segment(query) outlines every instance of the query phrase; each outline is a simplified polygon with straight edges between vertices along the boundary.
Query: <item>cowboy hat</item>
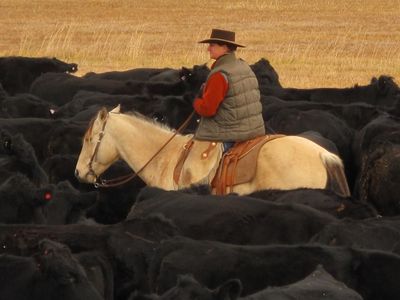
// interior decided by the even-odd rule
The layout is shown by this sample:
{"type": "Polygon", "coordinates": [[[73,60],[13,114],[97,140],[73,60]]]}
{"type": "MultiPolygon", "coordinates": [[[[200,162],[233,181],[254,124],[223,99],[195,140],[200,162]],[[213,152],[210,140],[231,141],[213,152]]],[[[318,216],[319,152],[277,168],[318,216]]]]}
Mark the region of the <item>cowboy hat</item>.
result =
{"type": "Polygon", "coordinates": [[[236,43],[235,40],[235,32],[225,30],[217,29],[212,29],[212,32],[210,38],[198,42],[201,43],[216,43],[220,42],[237,46],[238,47],[246,47],[244,46],[236,43]]]}

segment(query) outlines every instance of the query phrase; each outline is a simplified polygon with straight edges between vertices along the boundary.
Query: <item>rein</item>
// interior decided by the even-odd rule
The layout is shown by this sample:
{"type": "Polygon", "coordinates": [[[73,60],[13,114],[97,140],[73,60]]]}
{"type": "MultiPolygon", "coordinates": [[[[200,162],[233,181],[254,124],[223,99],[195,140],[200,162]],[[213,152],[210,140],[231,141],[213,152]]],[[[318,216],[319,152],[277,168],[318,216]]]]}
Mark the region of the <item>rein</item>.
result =
{"type": "MultiPolygon", "coordinates": [[[[194,115],[196,111],[192,111],[192,112],[188,117],[174,133],[160,148],[136,173],[134,172],[112,179],[103,179],[99,182],[94,183],[95,188],[102,187],[106,188],[111,187],[119,186],[133,179],[148,166],[151,162],[170,142],[175,136],[186,128],[194,115]]],[[[107,118],[103,125],[92,157],[89,163],[89,173],[95,176],[97,182],[98,178],[93,169],[92,164],[97,153],[99,148],[100,143],[104,135],[104,131],[108,118],[107,118]]]]}

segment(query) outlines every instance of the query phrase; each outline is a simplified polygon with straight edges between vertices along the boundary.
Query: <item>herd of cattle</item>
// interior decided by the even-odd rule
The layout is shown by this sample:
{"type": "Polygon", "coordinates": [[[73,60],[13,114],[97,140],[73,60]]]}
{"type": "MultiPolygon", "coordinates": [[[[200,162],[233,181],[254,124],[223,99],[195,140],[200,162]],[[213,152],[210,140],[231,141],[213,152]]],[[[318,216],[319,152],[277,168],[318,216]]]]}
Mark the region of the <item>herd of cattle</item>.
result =
{"type": "MultiPolygon", "coordinates": [[[[137,111],[153,120],[177,129],[192,112],[192,102],[209,72],[207,65],[196,65],[191,68],[145,68],[73,76],[79,67],[53,58],[1,57],[0,62],[0,282],[0,299],[17,300],[112,300],[169,299],[185,300],[282,299],[342,299],[391,300],[400,299],[400,199],[397,194],[400,184],[400,89],[391,76],[383,75],[372,79],[369,85],[344,88],[299,89],[282,87],[277,73],[265,58],[251,65],[258,79],[262,96],[263,115],[267,132],[304,136],[339,154],[344,163],[352,197],[342,198],[327,190],[300,189],[287,191],[277,190],[259,191],[249,195],[213,196],[207,187],[201,186],[181,191],[167,191],[147,186],[137,178],[118,187],[100,189],[78,182],[74,176],[74,170],[84,134],[90,121],[103,106],[110,109],[120,104],[122,111],[137,111]]],[[[120,160],[104,174],[104,178],[114,178],[132,172],[126,164],[120,160]]],[[[194,118],[184,132],[192,134],[198,122],[194,118]]]]}

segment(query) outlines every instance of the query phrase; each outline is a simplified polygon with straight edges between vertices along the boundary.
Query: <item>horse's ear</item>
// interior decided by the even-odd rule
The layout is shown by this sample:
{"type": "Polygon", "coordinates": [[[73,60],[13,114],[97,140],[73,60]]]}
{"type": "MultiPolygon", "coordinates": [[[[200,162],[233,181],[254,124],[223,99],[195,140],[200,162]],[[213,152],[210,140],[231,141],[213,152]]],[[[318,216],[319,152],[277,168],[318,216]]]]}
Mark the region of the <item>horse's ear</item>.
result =
{"type": "Polygon", "coordinates": [[[105,120],[108,114],[107,110],[104,106],[99,112],[98,115],[98,119],[102,121],[105,120]]]}
{"type": "Polygon", "coordinates": [[[117,105],[119,106],[117,106],[109,112],[113,113],[120,113],[120,104],[117,105]]]}

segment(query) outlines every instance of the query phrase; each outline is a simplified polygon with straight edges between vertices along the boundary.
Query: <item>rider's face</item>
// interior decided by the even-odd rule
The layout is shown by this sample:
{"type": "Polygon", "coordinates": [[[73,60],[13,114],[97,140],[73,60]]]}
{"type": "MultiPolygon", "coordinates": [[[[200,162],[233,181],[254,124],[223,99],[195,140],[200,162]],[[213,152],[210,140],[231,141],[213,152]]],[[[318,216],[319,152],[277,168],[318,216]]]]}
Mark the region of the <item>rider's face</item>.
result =
{"type": "Polygon", "coordinates": [[[207,50],[210,54],[210,58],[213,59],[217,59],[221,56],[227,53],[228,53],[228,49],[227,45],[223,44],[224,45],[220,45],[216,43],[210,43],[207,49],[207,50]]]}

